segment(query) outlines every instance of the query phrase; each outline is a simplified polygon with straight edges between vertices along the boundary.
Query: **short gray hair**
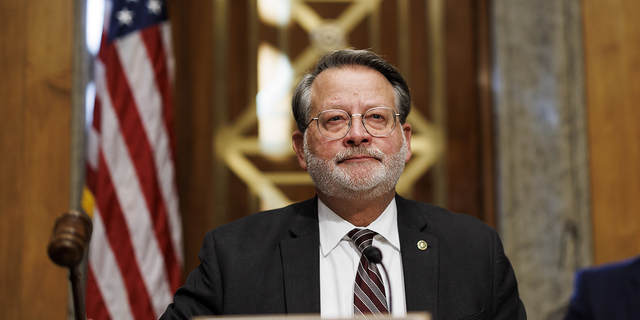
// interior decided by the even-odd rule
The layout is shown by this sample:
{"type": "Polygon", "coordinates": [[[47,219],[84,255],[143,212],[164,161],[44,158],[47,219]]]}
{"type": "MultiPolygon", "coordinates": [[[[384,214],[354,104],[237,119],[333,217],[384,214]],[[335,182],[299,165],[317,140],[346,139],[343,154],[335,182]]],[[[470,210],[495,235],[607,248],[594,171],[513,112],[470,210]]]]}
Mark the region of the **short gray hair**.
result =
{"type": "Polygon", "coordinates": [[[395,103],[399,117],[400,123],[404,124],[411,108],[411,99],[408,86],[402,76],[397,69],[373,52],[366,50],[357,50],[348,49],[329,52],[321,57],[318,62],[315,69],[305,75],[294,90],[292,100],[292,111],[299,131],[304,132],[307,128],[308,120],[311,116],[311,86],[319,74],[325,70],[335,68],[341,68],[349,66],[362,66],[370,68],[382,74],[390,83],[394,89],[395,103]]]}

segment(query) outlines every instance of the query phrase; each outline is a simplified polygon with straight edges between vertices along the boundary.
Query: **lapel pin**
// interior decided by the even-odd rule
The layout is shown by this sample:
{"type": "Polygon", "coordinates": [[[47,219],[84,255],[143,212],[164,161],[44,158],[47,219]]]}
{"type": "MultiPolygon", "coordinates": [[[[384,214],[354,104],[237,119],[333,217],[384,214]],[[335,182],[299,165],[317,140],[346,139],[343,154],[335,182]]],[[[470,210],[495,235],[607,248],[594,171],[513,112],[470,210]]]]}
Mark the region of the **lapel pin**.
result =
{"type": "Polygon", "coordinates": [[[428,245],[426,241],[422,240],[418,241],[417,244],[418,249],[419,249],[423,251],[427,249],[428,247],[428,245]]]}

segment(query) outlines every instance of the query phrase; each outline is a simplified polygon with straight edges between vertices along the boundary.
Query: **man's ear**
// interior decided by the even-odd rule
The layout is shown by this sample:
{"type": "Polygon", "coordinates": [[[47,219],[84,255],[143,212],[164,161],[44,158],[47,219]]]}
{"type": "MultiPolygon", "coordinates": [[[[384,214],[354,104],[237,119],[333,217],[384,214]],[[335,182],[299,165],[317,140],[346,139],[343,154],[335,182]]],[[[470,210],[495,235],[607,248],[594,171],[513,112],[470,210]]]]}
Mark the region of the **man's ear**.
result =
{"type": "Polygon", "coordinates": [[[306,171],[307,169],[307,165],[304,154],[304,133],[298,130],[293,133],[292,138],[292,145],[298,159],[300,167],[306,171]]]}
{"type": "Polygon", "coordinates": [[[411,135],[412,129],[410,124],[406,123],[405,122],[402,126],[402,134],[403,134],[407,144],[407,153],[405,161],[406,164],[410,159],[412,154],[411,151],[411,135]]]}

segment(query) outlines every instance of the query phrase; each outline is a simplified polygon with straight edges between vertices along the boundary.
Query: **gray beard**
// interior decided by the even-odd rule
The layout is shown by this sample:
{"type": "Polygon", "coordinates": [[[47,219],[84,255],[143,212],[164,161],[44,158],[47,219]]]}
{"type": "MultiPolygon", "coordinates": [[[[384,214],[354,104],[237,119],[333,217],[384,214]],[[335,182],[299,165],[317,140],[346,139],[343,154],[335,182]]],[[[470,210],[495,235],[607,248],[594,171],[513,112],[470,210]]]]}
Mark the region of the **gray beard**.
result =
{"type": "Polygon", "coordinates": [[[330,160],[322,159],[309,152],[307,137],[305,133],[303,143],[304,153],[307,166],[307,170],[317,189],[327,196],[346,199],[370,200],[375,199],[384,194],[393,191],[403,171],[407,152],[407,142],[403,135],[403,143],[399,152],[389,155],[385,154],[376,148],[369,148],[362,146],[352,148],[338,153],[330,160]],[[352,163],[345,167],[338,166],[338,162],[358,154],[372,156],[382,161],[373,165],[369,162],[365,163],[352,163]],[[356,170],[359,166],[366,167],[361,170],[356,170]]]}

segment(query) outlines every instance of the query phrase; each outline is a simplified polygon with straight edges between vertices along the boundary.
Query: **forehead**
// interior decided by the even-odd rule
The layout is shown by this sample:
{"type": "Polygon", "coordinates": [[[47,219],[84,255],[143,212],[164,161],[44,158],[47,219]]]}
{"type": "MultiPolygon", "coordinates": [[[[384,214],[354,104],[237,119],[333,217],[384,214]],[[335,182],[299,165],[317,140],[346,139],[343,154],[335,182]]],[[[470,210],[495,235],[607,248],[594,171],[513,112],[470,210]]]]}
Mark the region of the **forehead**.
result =
{"type": "Polygon", "coordinates": [[[389,82],[382,74],[375,70],[364,66],[347,66],[347,67],[327,69],[317,76],[311,87],[311,97],[313,109],[320,111],[333,108],[344,109],[367,109],[373,107],[389,107],[394,109],[394,93],[392,85],[389,82]]]}

